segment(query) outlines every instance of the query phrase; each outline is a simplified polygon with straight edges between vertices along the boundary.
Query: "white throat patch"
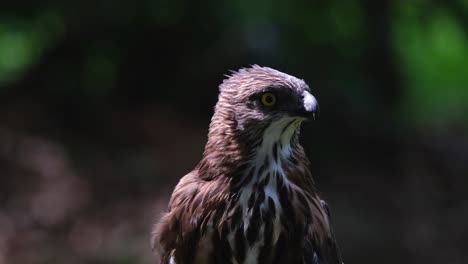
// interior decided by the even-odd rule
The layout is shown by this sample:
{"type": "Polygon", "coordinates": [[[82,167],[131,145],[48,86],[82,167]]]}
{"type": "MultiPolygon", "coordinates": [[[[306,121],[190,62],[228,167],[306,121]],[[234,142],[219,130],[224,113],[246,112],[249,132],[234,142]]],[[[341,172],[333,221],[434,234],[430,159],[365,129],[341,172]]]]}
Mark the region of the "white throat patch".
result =
{"type": "Polygon", "coordinates": [[[281,119],[270,124],[264,132],[263,137],[263,142],[259,147],[257,153],[257,164],[264,161],[268,155],[272,159],[274,158],[272,154],[272,149],[275,144],[281,144],[281,153],[276,153],[281,157],[277,160],[269,160],[275,163],[282,158],[287,158],[291,154],[290,141],[296,131],[303,120],[300,118],[286,117],[281,119]]]}

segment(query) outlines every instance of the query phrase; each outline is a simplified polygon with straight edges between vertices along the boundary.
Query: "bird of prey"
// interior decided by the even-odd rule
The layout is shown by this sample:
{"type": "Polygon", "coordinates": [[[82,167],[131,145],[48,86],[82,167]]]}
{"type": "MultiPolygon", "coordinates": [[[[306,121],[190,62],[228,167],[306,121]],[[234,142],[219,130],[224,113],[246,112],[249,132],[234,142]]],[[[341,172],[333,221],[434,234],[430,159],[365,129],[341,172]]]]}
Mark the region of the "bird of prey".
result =
{"type": "Polygon", "coordinates": [[[154,227],[152,240],[154,248],[160,251],[160,264],[216,264],[220,263],[241,264],[279,263],[298,264],[341,264],[342,260],[330,224],[328,208],[317,192],[309,167],[309,162],[298,140],[301,123],[308,119],[316,119],[318,104],[309,87],[303,80],[270,68],[254,65],[232,73],[222,82],[218,99],[209,129],[208,140],[201,160],[195,169],[180,179],[169,202],[168,209],[154,227]]]}

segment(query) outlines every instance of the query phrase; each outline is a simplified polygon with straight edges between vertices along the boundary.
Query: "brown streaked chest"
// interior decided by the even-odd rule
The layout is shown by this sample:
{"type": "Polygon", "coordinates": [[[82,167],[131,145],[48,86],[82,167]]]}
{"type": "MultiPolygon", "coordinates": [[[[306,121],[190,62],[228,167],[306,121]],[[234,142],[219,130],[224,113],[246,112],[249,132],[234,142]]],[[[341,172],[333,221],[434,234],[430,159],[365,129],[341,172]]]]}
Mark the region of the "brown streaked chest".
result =
{"type": "Polygon", "coordinates": [[[304,174],[309,170],[300,167],[307,165],[298,163],[299,158],[295,156],[295,150],[291,143],[291,139],[295,132],[298,124],[291,120],[287,120],[282,123],[271,126],[265,131],[265,135],[261,143],[257,148],[255,157],[247,163],[244,170],[236,181],[237,186],[233,186],[236,190],[232,199],[226,202],[222,219],[213,219],[215,232],[208,232],[199,240],[197,260],[205,259],[210,255],[211,262],[195,262],[199,263],[228,263],[239,264],[280,263],[282,257],[290,262],[295,259],[300,263],[302,247],[309,223],[312,222],[312,195],[311,190],[298,185],[297,179],[308,175],[304,174]]]}
{"type": "Polygon", "coordinates": [[[281,251],[283,255],[292,255],[287,259],[294,259],[293,255],[300,256],[300,252],[290,253],[294,251],[299,250],[303,242],[308,224],[311,219],[311,210],[309,206],[309,201],[312,197],[308,194],[292,179],[291,174],[305,173],[302,169],[296,168],[293,146],[289,143],[296,125],[290,121],[284,123],[283,126],[292,125],[290,130],[279,127],[272,127],[276,131],[280,130],[282,134],[276,135],[267,129],[262,143],[257,149],[255,158],[246,169],[241,180],[242,185],[234,203],[230,206],[229,211],[233,212],[229,220],[231,223],[227,239],[232,252],[232,263],[244,264],[271,263],[274,259],[278,260],[277,254],[281,251]],[[287,244],[283,244],[286,237],[290,240],[287,244]]]}

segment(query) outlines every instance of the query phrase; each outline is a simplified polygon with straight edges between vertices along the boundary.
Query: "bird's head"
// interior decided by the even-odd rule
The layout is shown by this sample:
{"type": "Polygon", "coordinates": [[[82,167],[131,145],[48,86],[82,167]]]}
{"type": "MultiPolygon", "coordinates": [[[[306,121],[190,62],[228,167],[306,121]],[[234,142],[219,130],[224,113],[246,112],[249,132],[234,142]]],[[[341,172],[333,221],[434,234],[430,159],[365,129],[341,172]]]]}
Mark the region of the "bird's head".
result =
{"type": "Polygon", "coordinates": [[[279,133],[284,130],[286,125],[294,124],[294,128],[298,128],[300,123],[307,119],[316,119],[318,112],[318,104],[309,87],[303,80],[270,68],[255,65],[249,68],[245,68],[233,73],[220,85],[220,93],[213,120],[218,128],[218,119],[225,123],[230,122],[237,132],[250,136],[261,134],[269,127],[276,127],[279,133]]]}
{"type": "Polygon", "coordinates": [[[220,86],[220,92],[213,117],[211,121],[207,142],[202,160],[199,165],[199,172],[207,179],[216,175],[230,175],[236,170],[242,170],[243,164],[263,159],[269,159],[277,161],[276,159],[306,160],[305,155],[297,140],[301,123],[308,119],[315,119],[318,113],[318,104],[309,87],[303,80],[270,68],[255,65],[248,68],[243,68],[227,77],[220,86]]]}

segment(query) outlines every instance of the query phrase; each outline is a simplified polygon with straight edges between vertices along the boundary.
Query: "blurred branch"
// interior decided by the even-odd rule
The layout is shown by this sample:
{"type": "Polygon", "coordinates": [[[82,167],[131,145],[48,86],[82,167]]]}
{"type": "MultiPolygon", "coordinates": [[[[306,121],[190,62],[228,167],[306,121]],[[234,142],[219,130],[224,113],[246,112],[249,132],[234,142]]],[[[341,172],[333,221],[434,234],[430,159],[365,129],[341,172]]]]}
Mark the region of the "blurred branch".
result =
{"type": "Polygon", "coordinates": [[[460,4],[460,1],[434,1],[434,2],[443,6],[449,9],[456,18],[462,25],[462,27],[467,35],[468,35],[468,12],[466,12],[466,8],[460,4]]]}
{"type": "Polygon", "coordinates": [[[369,88],[378,101],[375,105],[381,108],[383,113],[387,113],[395,108],[402,93],[401,77],[396,65],[394,53],[391,45],[390,12],[393,2],[388,0],[377,1],[367,0],[364,4],[366,24],[368,28],[368,36],[367,41],[368,45],[366,60],[368,73],[371,80],[371,84],[369,88]],[[375,89],[377,85],[379,89],[375,89]]]}

